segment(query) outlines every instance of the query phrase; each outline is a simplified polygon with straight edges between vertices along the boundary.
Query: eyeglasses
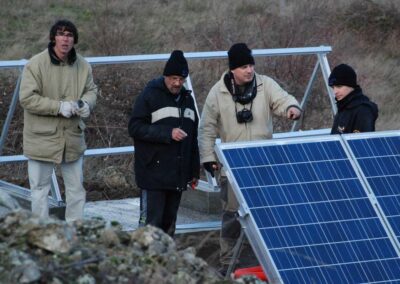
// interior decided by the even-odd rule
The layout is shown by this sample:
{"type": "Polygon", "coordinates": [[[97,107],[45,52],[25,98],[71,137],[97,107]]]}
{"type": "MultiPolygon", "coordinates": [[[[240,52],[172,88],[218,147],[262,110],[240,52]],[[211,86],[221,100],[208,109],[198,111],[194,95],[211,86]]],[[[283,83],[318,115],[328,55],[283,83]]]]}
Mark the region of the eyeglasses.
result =
{"type": "Polygon", "coordinates": [[[58,31],[56,32],[56,36],[64,36],[70,38],[74,37],[74,34],[70,32],[66,32],[58,31]]]}
{"type": "Polygon", "coordinates": [[[179,76],[167,76],[170,81],[176,83],[182,84],[186,82],[186,78],[179,76]]]}

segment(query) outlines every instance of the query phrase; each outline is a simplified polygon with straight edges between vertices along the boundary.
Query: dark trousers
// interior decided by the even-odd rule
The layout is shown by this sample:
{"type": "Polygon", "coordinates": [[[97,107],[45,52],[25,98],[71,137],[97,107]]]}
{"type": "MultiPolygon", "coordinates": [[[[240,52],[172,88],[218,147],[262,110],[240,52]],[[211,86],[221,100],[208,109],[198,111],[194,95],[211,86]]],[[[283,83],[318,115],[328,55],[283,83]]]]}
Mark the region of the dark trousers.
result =
{"type": "Polygon", "coordinates": [[[181,200],[182,192],[166,190],[157,191],[141,189],[140,202],[140,212],[139,227],[147,225],[151,225],[159,228],[172,237],[175,232],[177,214],[181,200]]]}

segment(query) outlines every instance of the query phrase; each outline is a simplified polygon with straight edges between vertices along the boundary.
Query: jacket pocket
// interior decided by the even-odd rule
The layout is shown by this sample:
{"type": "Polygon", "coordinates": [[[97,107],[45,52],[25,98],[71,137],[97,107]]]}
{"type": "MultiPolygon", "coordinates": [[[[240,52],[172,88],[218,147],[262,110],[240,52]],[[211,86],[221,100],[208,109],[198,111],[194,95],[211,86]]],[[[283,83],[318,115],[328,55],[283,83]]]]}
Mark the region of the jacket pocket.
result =
{"type": "Polygon", "coordinates": [[[31,125],[31,132],[35,134],[46,135],[52,135],[56,133],[57,129],[57,122],[55,119],[51,120],[47,118],[43,117],[35,117],[32,122],[31,125]]]}

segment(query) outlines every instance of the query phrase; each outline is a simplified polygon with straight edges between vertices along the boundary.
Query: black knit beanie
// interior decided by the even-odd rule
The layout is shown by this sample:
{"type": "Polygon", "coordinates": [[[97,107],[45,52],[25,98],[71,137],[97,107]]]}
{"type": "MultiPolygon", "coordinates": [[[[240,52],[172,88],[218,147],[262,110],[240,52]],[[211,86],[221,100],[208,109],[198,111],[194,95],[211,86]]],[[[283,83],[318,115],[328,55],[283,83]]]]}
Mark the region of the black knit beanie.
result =
{"type": "Polygon", "coordinates": [[[171,53],[170,57],[167,62],[164,69],[163,75],[168,76],[174,75],[181,76],[185,78],[187,77],[189,73],[188,64],[181,50],[175,50],[171,53]]]}
{"type": "Polygon", "coordinates": [[[250,64],[254,65],[255,63],[251,50],[249,49],[245,43],[237,43],[233,45],[232,45],[228,52],[229,65],[229,69],[232,70],[244,65],[250,64]]]}
{"type": "Polygon", "coordinates": [[[357,86],[357,76],[353,68],[348,65],[344,64],[340,64],[333,69],[329,77],[329,78],[328,82],[331,87],[340,85],[347,86],[354,88],[358,87],[357,86]]]}

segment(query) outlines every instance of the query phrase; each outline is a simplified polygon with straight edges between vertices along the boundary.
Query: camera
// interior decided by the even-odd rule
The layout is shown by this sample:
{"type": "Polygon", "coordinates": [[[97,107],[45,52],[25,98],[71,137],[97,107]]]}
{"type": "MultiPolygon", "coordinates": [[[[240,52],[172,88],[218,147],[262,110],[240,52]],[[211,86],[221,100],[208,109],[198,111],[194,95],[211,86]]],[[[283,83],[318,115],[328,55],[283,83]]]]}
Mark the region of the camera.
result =
{"type": "Polygon", "coordinates": [[[237,122],[240,123],[247,123],[252,121],[253,120],[253,116],[251,110],[245,108],[236,113],[237,122]]]}

